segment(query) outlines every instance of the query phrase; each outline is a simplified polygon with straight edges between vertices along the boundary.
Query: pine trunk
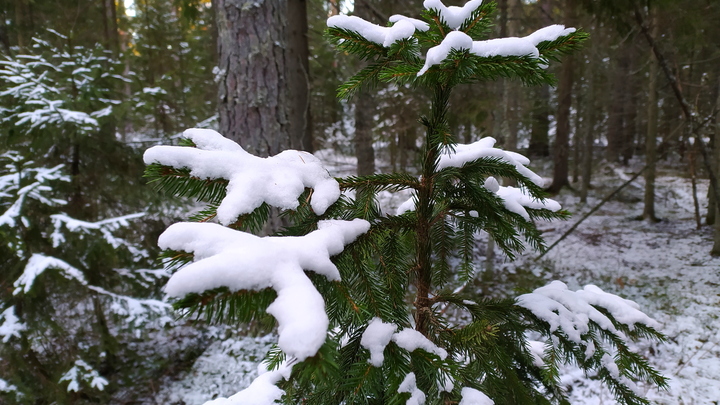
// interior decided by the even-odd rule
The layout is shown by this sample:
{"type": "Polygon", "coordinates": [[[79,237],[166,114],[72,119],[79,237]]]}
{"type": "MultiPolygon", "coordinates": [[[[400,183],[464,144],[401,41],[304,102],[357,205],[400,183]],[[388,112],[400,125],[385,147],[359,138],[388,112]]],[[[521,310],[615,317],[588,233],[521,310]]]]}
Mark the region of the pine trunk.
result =
{"type": "MultiPolygon", "coordinates": [[[[645,143],[647,167],[644,172],[645,182],[643,219],[655,222],[657,221],[655,209],[655,184],[657,153],[657,149],[656,142],[658,130],[658,108],[657,81],[659,71],[657,61],[651,50],[648,90],[648,94],[647,129],[645,143]]],[[[657,18],[653,18],[653,35],[655,38],[658,34],[658,29],[657,18]]]]}
{"type": "MultiPolygon", "coordinates": [[[[547,85],[541,85],[534,95],[532,114],[531,134],[529,142],[528,155],[532,157],[545,157],[550,156],[549,137],[550,120],[549,117],[551,113],[550,108],[550,87],[547,85]]],[[[546,26],[553,23],[551,18],[552,12],[552,5],[550,0],[538,1],[539,12],[541,17],[542,25],[546,26]]]]}
{"type": "MultiPolygon", "coordinates": [[[[623,164],[628,165],[630,160],[633,156],[635,151],[636,135],[638,131],[637,109],[638,103],[638,91],[637,81],[630,74],[635,70],[636,60],[635,53],[628,46],[627,63],[627,68],[625,78],[625,95],[623,99],[625,104],[624,109],[623,125],[622,148],[621,154],[623,164]]],[[[633,41],[631,37],[630,41],[633,41]]]]}
{"type": "Polygon", "coordinates": [[[549,101],[550,93],[549,86],[543,84],[537,90],[534,96],[532,115],[531,132],[528,150],[528,155],[532,157],[546,157],[550,155],[549,142],[549,133],[550,121],[549,117],[550,111],[549,101]]]}
{"type": "Polygon", "coordinates": [[[310,152],[314,151],[313,142],[309,92],[309,58],[308,37],[307,4],[306,0],[289,0],[287,4],[288,10],[288,31],[286,51],[288,55],[288,87],[290,104],[289,108],[290,138],[293,143],[291,148],[310,152]]]}
{"type": "Polygon", "coordinates": [[[596,71],[594,63],[590,63],[586,71],[587,85],[585,100],[584,117],[585,120],[583,128],[582,139],[582,145],[583,151],[582,155],[581,176],[582,179],[580,191],[580,199],[581,203],[587,203],[587,198],[591,183],[593,155],[594,134],[597,114],[595,105],[596,94],[595,75],[596,71]]]}
{"type": "MultiPolygon", "coordinates": [[[[716,117],[715,136],[715,146],[714,151],[715,169],[716,177],[720,179],[720,112],[718,112],[716,117]]],[[[714,228],[714,244],[710,255],[716,256],[720,256],[720,219],[720,205],[716,199],[715,209],[716,217],[714,228]]],[[[718,97],[715,105],[720,105],[720,81],[718,87],[718,97]]]]}
{"type": "Polygon", "coordinates": [[[291,147],[291,104],[287,70],[289,57],[286,46],[287,12],[287,2],[276,0],[257,2],[246,0],[217,0],[215,9],[218,28],[218,45],[220,77],[218,101],[219,123],[221,133],[238,143],[250,153],[260,156],[271,156],[291,147]]]}
{"type": "Polygon", "coordinates": [[[612,86],[611,106],[609,113],[607,137],[606,159],[610,162],[618,162],[623,151],[625,130],[625,108],[626,104],[624,100],[626,95],[627,78],[628,68],[628,59],[626,53],[627,45],[621,45],[620,54],[614,74],[612,86]]]}
{"type": "Polygon", "coordinates": [[[416,298],[414,303],[416,310],[415,315],[416,329],[425,336],[429,335],[433,311],[430,297],[432,290],[432,242],[430,233],[433,219],[435,206],[433,198],[434,176],[436,169],[436,163],[439,153],[440,145],[433,143],[432,139],[447,123],[448,104],[450,89],[439,85],[435,89],[432,105],[431,117],[426,130],[425,146],[423,152],[422,170],[420,186],[417,191],[417,199],[416,210],[417,214],[416,235],[416,262],[415,275],[416,298]]]}
{"type": "MultiPolygon", "coordinates": [[[[548,191],[557,193],[564,187],[569,185],[569,149],[570,127],[570,111],[572,103],[572,90],[574,78],[575,60],[574,56],[569,56],[563,61],[561,69],[558,87],[558,100],[557,125],[555,143],[553,151],[553,161],[554,165],[553,174],[553,181],[548,191]]],[[[573,26],[575,18],[575,0],[565,0],[565,18],[567,26],[573,26]]]]}
{"type": "Polygon", "coordinates": [[[564,187],[569,185],[569,163],[568,165],[569,151],[570,121],[570,110],[572,99],[572,89],[573,81],[574,61],[574,57],[568,57],[563,61],[558,90],[558,108],[556,137],[553,152],[553,161],[554,165],[553,174],[553,181],[548,190],[551,192],[558,192],[564,187]]]}

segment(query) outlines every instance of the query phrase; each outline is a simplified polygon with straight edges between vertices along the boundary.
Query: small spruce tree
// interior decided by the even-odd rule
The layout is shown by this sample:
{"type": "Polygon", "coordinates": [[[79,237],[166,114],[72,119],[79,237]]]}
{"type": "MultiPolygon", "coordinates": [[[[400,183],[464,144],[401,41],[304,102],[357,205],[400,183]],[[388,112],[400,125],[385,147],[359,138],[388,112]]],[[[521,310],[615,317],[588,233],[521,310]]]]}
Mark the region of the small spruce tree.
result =
{"type": "Polygon", "coordinates": [[[138,199],[137,176],[132,177],[132,167],[139,168],[138,154],[115,139],[114,122],[122,105],[115,90],[123,81],[121,64],[112,60],[101,47],[70,46],[70,39],[52,31],[48,41],[36,38],[28,52],[0,59],[0,142],[6,149],[0,156],[0,404],[108,403],[118,396],[136,397],[138,382],[156,372],[166,360],[149,355],[143,340],[155,335],[170,322],[168,304],[150,297],[160,294],[158,284],[167,274],[161,270],[148,270],[156,256],[143,245],[148,226],[138,221],[145,213],[124,215],[138,199]]]}
{"type": "Polygon", "coordinates": [[[496,149],[490,137],[469,145],[457,144],[448,128],[449,96],[456,85],[504,77],[516,78],[529,85],[552,83],[547,64],[576,48],[587,34],[560,26],[546,27],[526,37],[485,40],[493,22],[494,3],[471,0],[462,7],[447,7],[438,0],[426,0],[421,20],[395,15],[384,28],[355,17],[335,16],[328,20],[327,36],[340,51],[356,55],[369,63],[339,89],[339,97],[350,97],[362,86],[384,82],[415,86],[431,94],[431,109],[421,120],[426,129],[418,178],[401,172],[332,179],[313,155],[289,150],[263,160],[212,130],[186,130],[182,146],[156,146],[146,152],[147,174],[163,189],[209,203],[206,209],[193,217],[194,222],[174,224],[159,239],[169,266],[177,269],[165,288],[180,310],[220,322],[268,321],[268,313],[277,320],[278,344],[264,359],[265,371],[251,386],[229,398],[216,399],[212,404],[462,404],[536,404],[569,403],[560,379],[560,366],[568,362],[604,381],[621,404],[647,404],[636,383],[664,386],[666,381],[641,356],[630,349],[629,342],[642,338],[662,339],[654,321],[638,310],[635,304],[591,286],[574,292],[558,281],[513,299],[471,299],[462,286],[472,285],[476,268],[473,250],[477,234],[485,230],[510,259],[527,246],[541,250],[544,244],[534,222],[565,217],[558,203],[544,198],[541,178],[524,166],[530,163],[521,155],[496,149]],[[383,213],[376,200],[379,191],[411,190],[413,197],[394,214],[383,213]],[[270,205],[282,209],[291,225],[273,237],[254,236],[268,217],[270,205]],[[513,180],[518,187],[500,187],[497,177],[513,180]],[[453,310],[466,316],[449,318],[453,310]]]}

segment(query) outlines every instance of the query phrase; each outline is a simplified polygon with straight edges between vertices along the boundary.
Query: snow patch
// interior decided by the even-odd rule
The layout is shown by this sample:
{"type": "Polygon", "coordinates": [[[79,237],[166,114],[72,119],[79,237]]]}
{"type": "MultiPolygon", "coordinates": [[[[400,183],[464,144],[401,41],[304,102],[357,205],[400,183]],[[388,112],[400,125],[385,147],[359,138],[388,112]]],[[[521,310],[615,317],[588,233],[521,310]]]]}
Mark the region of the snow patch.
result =
{"type": "Polygon", "coordinates": [[[461,391],[461,396],[462,398],[458,405],[494,405],[494,401],[492,400],[486,395],[480,391],[473,388],[468,387],[464,387],[461,391]]]}
{"type": "Polygon", "coordinates": [[[410,398],[406,401],[406,405],[421,405],[425,403],[426,399],[426,395],[417,387],[415,374],[411,372],[412,373],[408,373],[400,385],[398,389],[398,393],[409,393],[411,394],[410,398]]]}
{"type": "Polygon", "coordinates": [[[397,326],[391,323],[385,323],[379,318],[376,317],[371,320],[363,334],[360,342],[361,346],[369,350],[371,355],[369,362],[375,367],[381,367],[384,360],[384,350],[385,348],[393,338],[393,335],[397,329],[397,326]]]}
{"type": "Polygon", "coordinates": [[[109,382],[99,374],[99,373],[83,360],[77,359],[72,368],[67,371],[59,380],[59,382],[67,381],[68,383],[67,392],[77,392],[81,390],[80,382],[83,382],[87,384],[92,388],[102,391],[109,382]]]}
{"type": "Polygon", "coordinates": [[[536,316],[549,324],[551,332],[562,330],[572,342],[586,346],[586,342],[582,339],[582,335],[590,331],[590,321],[594,322],[601,328],[627,341],[623,334],[615,328],[610,319],[599,311],[595,306],[606,309],[617,321],[633,329],[636,324],[641,324],[655,328],[660,327],[658,323],[638,309],[637,304],[612,294],[606,293],[593,285],[588,285],[584,289],[576,291],[570,291],[565,283],[558,281],[553,281],[549,285],[539,288],[528,294],[523,294],[517,298],[517,305],[529,310],[536,316]]]}
{"type": "Polygon", "coordinates": [[[447,351],[444,349],[439,347],[429,340],[419,332],[413,329],[405,328],[392,336],[392,340],[400,347],[410,352],[418,349],[422,349],[439,357],[443,360],[447,358],[447,351]]]}
{"type": "Polygon", "coordinates": [[[470,50],[473,46],[472,38],[463,32],[459,31],[452,31],[444,38],[440,44],[429,49],[428,49],[424,65],[420,71],[418,71],[417,76],[421,76],[431,67],[439,64],[446,59],[452,50],[470,50]]]}
{"type": "Polygon", "coordinates": [[[73,266],[60,259],[39,254],[33,254],[26,265],[24,271],[13,284],[15,288],[12,294],[17,295],[21,293],[28,293],[31,289],[36,278],[42,274],[48,269],[56,269],[60,270],[62,275],[68,279],[73,279],[84,285],[88,285],[82,272],[73,266]]]}
{"type": "Polygon", "coordinates": [[[284,392],[275,385],[283,379],[288,379],[290,375],[292,366],[285,364],[280,366],[279,370],[267,371],[262,363],[258,368],[259,370],[259,376],[252,382],[250,386],[228,398],[219,398],[208,402],[204,405],[270,405],[281,399],[284,392]]]}
{"type": "Polygon", "coordinates": [[[473,11],[475,11],[482,4],[482,0],[470,0],[463,7],[453,6],[446,6],[439,0],[424,0],[423,5],[428,11],[433,9],[437,11],[443,21],[453,30],[460,28],[464,21],[471,17],[473,11]]]}
{"type": "MultiPolygon", "coordinates": [[[[1,315],[3,320],[4,320],[2,324],[0,324],[0,337],[2,337],[2,342],[7,343],[13,337],[19,338],[21,332],[27,329],[26,325],[20,322],[19,318],[15,314],[15,306],[11,306],[5,309],[1,315]]],[[[0,391],[2,391],[2,387],[0,387],[0,391]]]]}

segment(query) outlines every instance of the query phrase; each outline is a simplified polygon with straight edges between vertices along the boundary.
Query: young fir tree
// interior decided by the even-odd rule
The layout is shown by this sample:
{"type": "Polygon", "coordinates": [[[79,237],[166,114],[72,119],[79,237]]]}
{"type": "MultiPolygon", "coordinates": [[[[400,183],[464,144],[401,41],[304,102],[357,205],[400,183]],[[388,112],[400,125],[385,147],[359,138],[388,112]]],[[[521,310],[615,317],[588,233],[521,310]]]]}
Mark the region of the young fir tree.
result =
{"type": "MultiPolygon", "coordinates": [[[[58,46],[36,38],[31,52],[0,60],[0,144],[13,150],[0,155],[0,404],[108,403],[114,394],[155,371],[138,341],[161,328],[169,321],[167,304],[149,297],[159,293],[155,285],[166,275],[162,270],[146,270],[153,263],[152,254],[143,247],[142,228],[138,220],[144,213],[120,215],[128,210],[134,179],[129,179],[132,157],[131,151],[118,142],[111,128],[120,101],[114,101],[113,82],[123,82],[117,71],[123,67],[112,61],[101,48],[58,46]]],[[[53,39],[68,40],[58,34],[53,39]]]]}
{"type": "Polygon", "coordinates": [[[577,47],[587,35],[561,26],[549,26],[524,38],[485,39],[493,20],[494,4],[473,0],[462,7],[446,7],[438,0],[426,0],[421,20],[395,15],[386,28],[349,16],[333,16],[328,21],[327,35],[340,51],[356,54],[369,64],[340,88],[340,97],[349,97],[362,86],[386,82],[412,85],[431,93],[432,109],[421,120],[426,128],[419,178],[400,173],[331,179],[314,155],[289,150],[263,160],[212,130],[186,130],[182,146],[158,146],[146,151],[147,174],[171,193],[195,197],[209,205],[189,222],[174,224],[159,239],[170,266],[177,269],[165,289],[183,312],[219,322],[267,321],[270,313],[277,321],[278,343],[262,363],[268,369],[251,386],[229,398],[216,399],[212,404],[426,404],[535,404],[568,403],[559,375],[561,364],[570,363],[604,381],[621,404],[647,404],[636,382],[665,386],[665,380],[640,355],[629,349],[629,342],[642,338],[662,339],[654,322],[631,303],[591,285],[574,292],[558,281],[511,300],[470,300],[461,287],[473,281],[475,269],[473,249],[477,232],[486,231],[510,259],[525,248],[542,249],[544,244],[534,222],[564,217],[557,202],[543,198],[542,179],[524,166],[529,162],[521,155],[496,149],[490,137],[469,145],[457,144],[448,130],[449,97],[455,85],[502,77],[516,78],[527,84],[553,83],[545,69],[550,61],[577,47]],[[276,236],[253,236],[267,218],[269,205],[283,209],[292,225],[276,236]],[[412,190],[413,196],[395,215],[381,212],[375,197],[382,191],[412,190]],[[448,318],[449,308],[465,314],[466,323],[448,318]],[[499,186],[497,178],[512,179],[519,188],[499,186]]]}

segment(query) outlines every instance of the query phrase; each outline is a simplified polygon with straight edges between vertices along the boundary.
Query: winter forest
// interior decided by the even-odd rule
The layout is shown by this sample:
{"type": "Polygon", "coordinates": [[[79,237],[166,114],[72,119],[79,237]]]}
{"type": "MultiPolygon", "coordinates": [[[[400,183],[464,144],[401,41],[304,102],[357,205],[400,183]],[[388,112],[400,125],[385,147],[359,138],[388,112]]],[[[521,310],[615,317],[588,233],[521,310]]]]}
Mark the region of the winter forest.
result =
{"type": "Polygon", "coordinates": [[[711,0],[0,0],[0,404],[172,404],[176,405],[359,404],[437,405],[628,404],[720,404],[720,1],[711,0]]]}

